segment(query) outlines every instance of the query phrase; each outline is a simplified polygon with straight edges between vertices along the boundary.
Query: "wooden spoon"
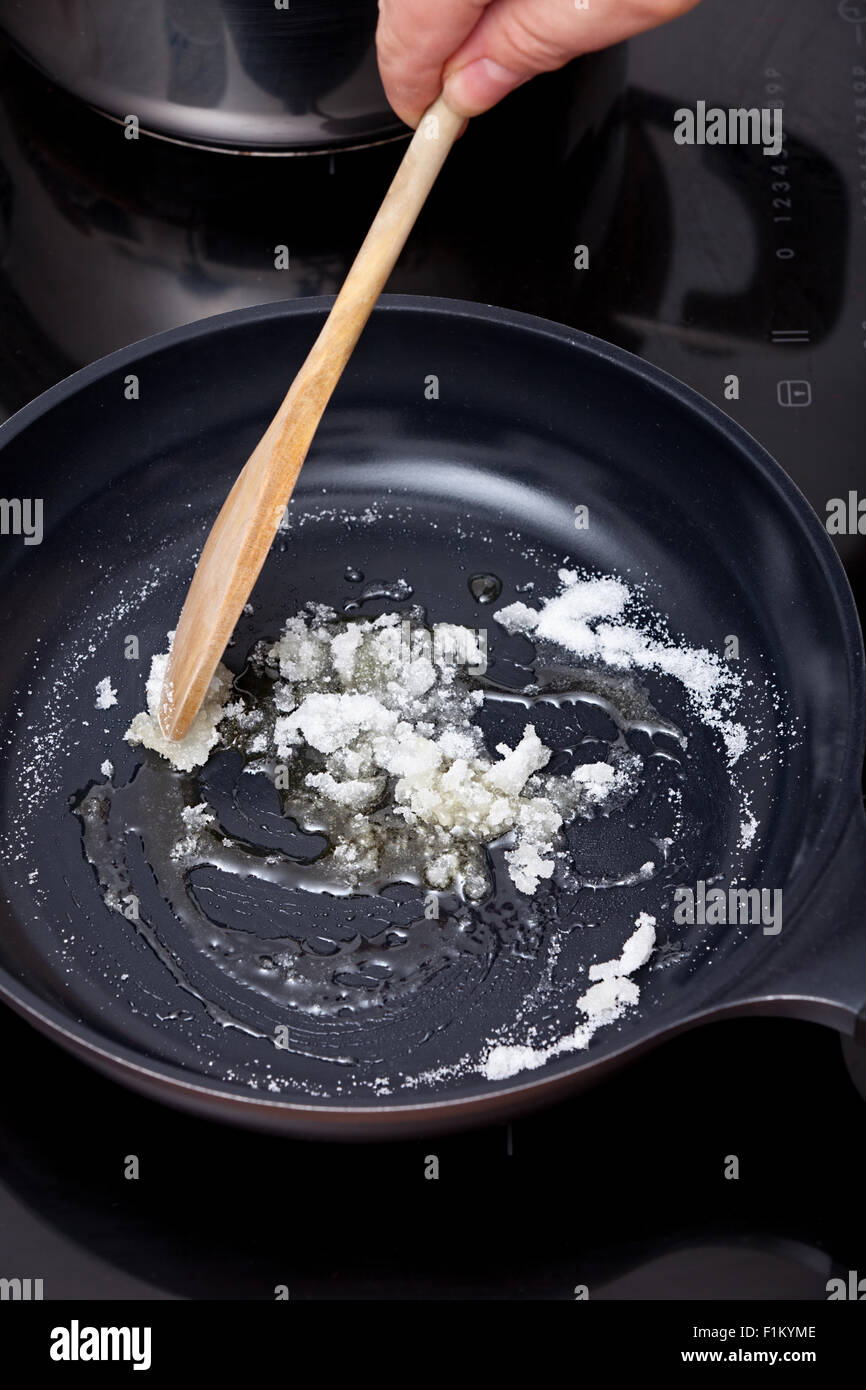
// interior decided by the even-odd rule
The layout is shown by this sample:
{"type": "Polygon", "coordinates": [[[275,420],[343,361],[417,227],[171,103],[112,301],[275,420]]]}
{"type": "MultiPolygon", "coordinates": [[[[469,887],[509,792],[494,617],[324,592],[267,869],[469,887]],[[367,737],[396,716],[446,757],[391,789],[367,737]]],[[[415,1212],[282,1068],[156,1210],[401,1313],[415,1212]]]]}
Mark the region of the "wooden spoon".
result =
{"type": "Polygon", "coordinates": [[[211,679],[266,558],[324,410],[464,120],[450,109],[441,94],[422,118],[391,185],[319,335],[270,425],[242,470],[218,516],[203,548],[178,622],[161,693],[158,716],[163,733],[171,740],[183,738],[198,711],[211,679]]]}

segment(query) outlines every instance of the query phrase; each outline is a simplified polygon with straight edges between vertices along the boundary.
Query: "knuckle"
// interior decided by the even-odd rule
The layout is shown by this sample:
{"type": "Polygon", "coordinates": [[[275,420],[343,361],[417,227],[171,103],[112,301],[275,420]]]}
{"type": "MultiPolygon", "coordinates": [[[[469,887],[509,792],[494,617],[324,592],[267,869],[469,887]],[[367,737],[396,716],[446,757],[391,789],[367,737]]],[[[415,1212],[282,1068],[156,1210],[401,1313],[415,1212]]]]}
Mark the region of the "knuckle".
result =
{"type": "Polygon", "coordinates": [[[505,51],[504,65],[514,67],[514,58],[520,59],[535,68],[543,70],[561,65],[569,56],[559,36],[545,26],[537,10],[524,7],[504,12],[499,22],[499,31],[501,43],[505,51]],[[509,63],[509,54],[513,58],[509,63]]]}
{"type": "Polygon", "coordinates": [[[383,20],[378,25],[375,37],[376,50],[380,61],[388,62],[395,61],[401,51],[402,47],[397,41],[393,31],[388,23],[383,20]]]}

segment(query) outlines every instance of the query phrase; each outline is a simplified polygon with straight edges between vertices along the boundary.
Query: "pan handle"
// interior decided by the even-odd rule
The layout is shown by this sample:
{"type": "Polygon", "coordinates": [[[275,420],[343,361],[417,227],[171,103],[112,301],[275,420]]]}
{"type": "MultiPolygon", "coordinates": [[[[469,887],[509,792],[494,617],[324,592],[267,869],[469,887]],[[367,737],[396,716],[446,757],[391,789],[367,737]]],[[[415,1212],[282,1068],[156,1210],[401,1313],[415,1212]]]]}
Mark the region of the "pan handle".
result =
{"type": "Polygon", "coordinates": [[[750,983],[749,997],[740,1002],[747,1009],[824,1023],[866,1045],[866,809],[858,796],[848,827],[833,857],[798,916],[798,928],[786,942],[784,927],[779,940],[779,955],[775,956],[771,966],[750,983]]]}

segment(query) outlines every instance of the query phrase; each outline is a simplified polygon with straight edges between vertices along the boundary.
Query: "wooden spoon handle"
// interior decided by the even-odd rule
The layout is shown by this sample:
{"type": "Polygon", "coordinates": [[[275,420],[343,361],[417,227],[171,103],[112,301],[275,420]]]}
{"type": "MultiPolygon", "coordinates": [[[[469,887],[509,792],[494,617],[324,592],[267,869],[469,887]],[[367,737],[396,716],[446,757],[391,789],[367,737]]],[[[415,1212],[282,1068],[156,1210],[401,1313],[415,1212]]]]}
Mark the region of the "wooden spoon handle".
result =
{"type": "Polygon", "coordinates": [[[263,565],[323,413],[363,329],[464,121],[439,96],[423,117],[323,327],[271,423],[235,483],[206,541],[178,622],[159,705],[159,721],[164,734],[171,739],[183,738],[199,709],[212,676],[263,565]]]}

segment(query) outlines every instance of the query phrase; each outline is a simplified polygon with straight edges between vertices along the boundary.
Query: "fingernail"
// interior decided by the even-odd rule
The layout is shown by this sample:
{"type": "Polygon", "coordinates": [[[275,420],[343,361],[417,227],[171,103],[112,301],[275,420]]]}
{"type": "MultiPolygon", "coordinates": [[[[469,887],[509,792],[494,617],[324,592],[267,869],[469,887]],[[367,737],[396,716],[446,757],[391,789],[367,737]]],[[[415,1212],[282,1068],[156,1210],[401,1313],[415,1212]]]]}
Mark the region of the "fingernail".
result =
{"type": "Polygon", "coordinates": [[[470,117],[487,110],[505,95],[524,82],[526,77],[507,68],[490,58],[480,58],[466,65],[447,78],[444,87],[444,94],[449,105],[460,114],[470,117]]]}

